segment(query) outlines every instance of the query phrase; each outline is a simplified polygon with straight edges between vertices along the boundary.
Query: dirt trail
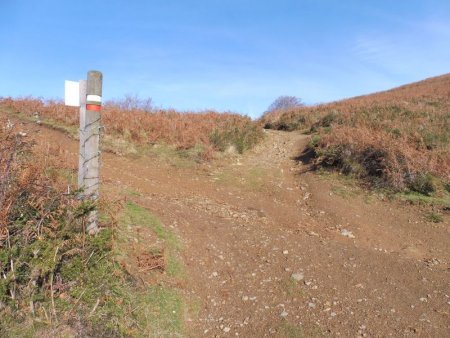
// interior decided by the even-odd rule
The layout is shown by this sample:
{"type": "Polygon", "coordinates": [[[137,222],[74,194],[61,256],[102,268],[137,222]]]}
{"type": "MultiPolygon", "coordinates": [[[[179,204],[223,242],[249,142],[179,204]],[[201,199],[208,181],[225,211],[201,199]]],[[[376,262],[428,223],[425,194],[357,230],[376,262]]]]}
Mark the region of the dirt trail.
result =
{"type": "MultiPolygon", "coordinates": [[[[264,142],[246,155],[226,157],[209,164],[189,166],[174,166],[156,158],[145,157],[133,159],[106,153],[103,157],[104,193],[139,192],[132,199],[150,210],[178,235],[183,244],[182,255],[186,276],[183,288],[190,310],[186,312],[187,333],[196,337],[239,337],[384,336],[403,336],[440,337],[450,336],[450,261],[448,217],[436,227],[424,221],[420,210],[392,202],[385,202],[354,189],[348,190],[333,178],[322,177],[306,172],[307,166],[294,160],[308,142],[307,137],[300,134],[268,131],[264,142]]],[[[40,128],[36,136],[40,144],[58,144],[76,165],[77,142],[56,131],[40,128]]],[[[31,135],[37,126],[28,126],[31,135]]]]}

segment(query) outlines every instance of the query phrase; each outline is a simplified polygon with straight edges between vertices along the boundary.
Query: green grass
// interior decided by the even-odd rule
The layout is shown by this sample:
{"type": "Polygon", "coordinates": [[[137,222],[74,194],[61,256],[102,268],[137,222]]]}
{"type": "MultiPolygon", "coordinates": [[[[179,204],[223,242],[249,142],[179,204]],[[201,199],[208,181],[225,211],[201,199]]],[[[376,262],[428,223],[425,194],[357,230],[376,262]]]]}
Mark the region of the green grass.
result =
{"type": "Polygon", "coordinates": [[[180,242],[173,232],[167,230],[157,217],[152,214],[146,209],[133,202],[127,202],[124,209],[120,222],[123,226],[132,227],[137,225],[149,227],[157,236],[161,240],[164,242],[164,248],[167,254],[166,261],[166,270],[169,275],[173,277],[178,277],[182,275],[182,265],[178,260],[177,255],[181,248],[180,242]]]}
{"type": "MultiPolygon", "coordinates": [[[[139,292],[133,291],[130,296],[135,304],[133,312],[134,316],[139,323],[140,330],[138,336],[145,335],[145,336],[156,337],[168,336],[173,337],[182,336],[183,328],[183,312],[184,306],[182,298],[177,289],[167,286],[161,281],[156,285],[151,285],[146,287],[146,289],[139,292]]],[[[146,209],[133,202],[126,202],[119,221],[119,229],[117,233],[128,236],[128,240],[119,244],[117,249],[121,249],[125,245],[139,245],[133,237],[133,228],[138,227],[146,227],[157,235],[158,240],[162,241],[165,257],[166,265],[165,270],[169,278],[174,278],[178,279],[183,277],[183,267],[177,256],[181,247],[181,245],[177,237],[163,225],[159,219],[146,209]]],[[[151,250],[152,243],[144,243],[147,250],[151,250]]]]}
{"type": "Polygon", "coordinates": [[[430,212],[425,215],[426,220],[430,222],[436,223],[440,223],[444,221],[443,217],[440,215],[434,212],[430,212]]]}
{"type": "MultiPolygon", "coordinates": [[[[105,253],[104,258],[96,256],[93,264],[81,284],[71,290],[71,298],[80,300],[77,307],[83,307],[85,313],[91,313],[99,298],[101,302],[89,319],[93,326],[103,329],[92,333],[98,336],[111,335],[115,333],[126,336],[139,337],[143,336],[154,337],[168,336],[172,337],[183,336],[183,315],[184,303],[178,290],[161,282],[144,286],[136,280],[136,276],[131,276],[125,273],[115,258],[119,254],[125,259],[131,259],[123,248],[135,244],[135,238],[131,237],[119,238],[113,250],[105,253]]],[[[175,255],[181,247],[175,235],[164,228],[161,222],[146,209],[132,202],[127,202],[120,217],[116,236],[126,235],[128,229],[138,226],[148,227],[157,234],[158,239],[161,239],[168,254],[166,271],[170,277],[179,277],[182,273],[182,265],[175,255]]],[[[67,273],[83,275],[81,261],[75,261],[74,265],[66,267],[67,273]]],[[[110,234],[105,232],[106,240],[101,237],[96,238],[99,248],[104,247],[111,239],[110,234]]],[[[69,302],[67,310],[74,312],[76,308],[71,311],[72,302],[69,302]]],[[[153,244],[148,242],[149,247],[153,244]]]]}
{"type": "MultiPolygon", "coordinates": [[[[183,337],[183,319],[184,303],[179,290],[162,282],[142,285],[140,279],[127,273],[119,263],[117,250],[126,245],[133,245],[134,241],[114,238],[124,233],[120,230],[137,224],[151,228],[163,242],[169,253],[167,272],[168,278],[179,277],[182,273],[182,266],[176,255],[180,245],[176,237],[164,228],[160,221],[145,209],[134,203],[126,203],[117,231],[105,229],[94,237],[86,236],[84,246],[66,258],[65,262],[55,276],[60,276],[64,282],[71,282],[72,286],[66,290],[56,292],[54,296],[54,311],[49,291],[32,295],[35,311],[33,316],[25,311],[2,311],[2,320],[0,324],[0,336],[18,336],[23,337],[46,336],[73,336],[77,331],[71,327],[81,328],[87,336],[103,337],[110,336],[149,337],[183,337]]],[[[39,248],[38,262],[30,261],[33,266],[51,269],[56,248],[62,243],[57,240],[36,241],[34,247],[26,248],[29,252],[39,248]],[[40,257],[46,257],[42,261],[40,257]]],[[[124,254],[123,259],[131,259],[124,254]]]]}
{"type": "Polygon", "coordinates": [[[425,205],[441,207],[446,208],[450,208],[450,194],[447,193],[442,196],[430,196],[426,195],[416,192],[408,192],[402,193],[397,194],[398,198],[404,201],[410,202],[414,204],[421,204],[425,205]]]}

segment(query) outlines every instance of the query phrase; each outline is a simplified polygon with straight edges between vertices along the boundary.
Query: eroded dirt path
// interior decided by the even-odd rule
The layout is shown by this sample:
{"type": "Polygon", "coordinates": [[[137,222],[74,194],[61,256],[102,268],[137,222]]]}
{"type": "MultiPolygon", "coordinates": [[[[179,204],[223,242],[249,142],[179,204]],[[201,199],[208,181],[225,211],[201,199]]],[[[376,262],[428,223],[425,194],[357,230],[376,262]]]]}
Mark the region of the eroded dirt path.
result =
{"type": "MultiPolygon", "coordinates": [[[[365,194],[347,193],[334,181],[305,172],[307,166],[294,160],[308,141],[307,137],[299,134],[270,131],[262,144],[244,156],[232,156],[208,164],[189,166],[174,166],[154,158],[145,157],[133,159],[107,154],[103,156],[103,189],[105,194],[120,194],[126,191],[137,192],[131,198],[147,208],[177,234],[183,243],[182,256],[186,276],[182,286],[189,306],[186,312],[187,333],[194,337],[291,337],[334,336],[350,337],[401,336],[441,337],[450,336],[450,258],[448,217],[436,227],[424,221],[419,210],[396,203],[369,199],[365,194]]],[[[55,131],[40,128],[35,136],[40,144],[57,145],[76,166],[77,142],[55,131]]],[[[30,136],[38,127],[29,125],[30,136]]]]}

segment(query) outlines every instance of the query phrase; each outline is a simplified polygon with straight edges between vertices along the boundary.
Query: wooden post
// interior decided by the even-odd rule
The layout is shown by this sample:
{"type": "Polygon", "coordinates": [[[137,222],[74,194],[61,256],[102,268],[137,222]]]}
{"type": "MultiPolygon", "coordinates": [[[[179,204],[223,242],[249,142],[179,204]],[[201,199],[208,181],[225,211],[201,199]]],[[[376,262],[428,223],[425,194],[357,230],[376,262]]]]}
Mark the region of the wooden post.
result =
{"type": "MultiPolygon", "coordinates": [[[[87,76],[86,97],[85,134],[84,132],[84,190],[85,196],[93,201],[97,201],[99,197],[99,181],[100,151],[99,147],[100,139],[100,114],[102,98],[102,73],[97,71],[89,71],[87,76]]],[[[95,209],[90,214],[88,218],[88,223],[86,229],[88,233],[93,234],[98,232],[97,217],[97,213],[95,209]]]]}
{"type": "MultiPolygon", "coordinates": [[[[79,132],[80,144],[79,165],[78,178],[78,188],[84,190],[84,183],[85,172],[84,168],[85,154],[85,143],[86,113],[86,80],[80,80],[79,83],[80,107],[80,128],[79,132]]],[[[84,191],[80,194],[82,198],[84,195],[84,191]]]]}

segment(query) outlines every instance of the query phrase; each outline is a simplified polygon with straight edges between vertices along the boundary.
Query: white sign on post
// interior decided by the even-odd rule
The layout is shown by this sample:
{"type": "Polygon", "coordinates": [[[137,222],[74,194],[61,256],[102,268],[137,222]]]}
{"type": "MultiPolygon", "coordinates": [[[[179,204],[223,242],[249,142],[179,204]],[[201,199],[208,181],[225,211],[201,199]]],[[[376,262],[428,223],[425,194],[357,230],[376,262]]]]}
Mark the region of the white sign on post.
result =
{"type": "Polygon", "coordinates": [[[65,104],[66,106],[70,106],[79,107],[80,105],[80,97],[79,86],[79,82],[65,80],[65,104]]]}

